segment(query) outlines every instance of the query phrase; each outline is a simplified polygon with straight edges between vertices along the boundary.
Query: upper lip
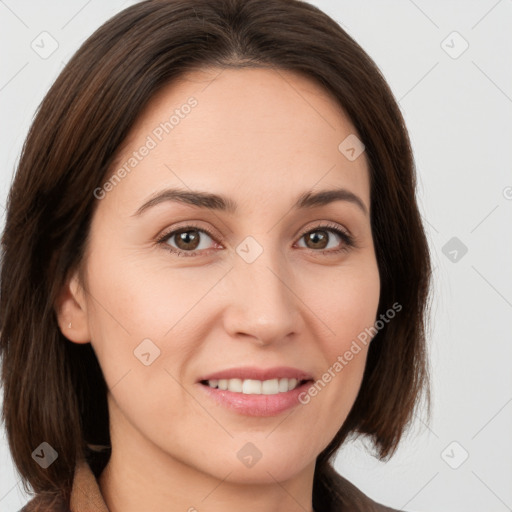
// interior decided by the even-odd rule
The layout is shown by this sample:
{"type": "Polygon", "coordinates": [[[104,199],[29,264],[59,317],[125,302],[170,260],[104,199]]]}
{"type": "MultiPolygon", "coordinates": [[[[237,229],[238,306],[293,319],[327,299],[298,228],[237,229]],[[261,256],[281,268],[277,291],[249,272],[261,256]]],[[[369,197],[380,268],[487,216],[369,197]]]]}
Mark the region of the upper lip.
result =
{"type": "Polygon", "coordinates": [[[294,378],[298,380],[311,380],[312,376],[307,372],[296,368],[281,366],[279,367],[266,368],[248,367],[241,367],[228,369],[215,372],[207,375],[199,379],[199,382],[208,380],[231,379],[237,378],[243,380],[248,379],[264,381],[279,378],[294,378]]]}

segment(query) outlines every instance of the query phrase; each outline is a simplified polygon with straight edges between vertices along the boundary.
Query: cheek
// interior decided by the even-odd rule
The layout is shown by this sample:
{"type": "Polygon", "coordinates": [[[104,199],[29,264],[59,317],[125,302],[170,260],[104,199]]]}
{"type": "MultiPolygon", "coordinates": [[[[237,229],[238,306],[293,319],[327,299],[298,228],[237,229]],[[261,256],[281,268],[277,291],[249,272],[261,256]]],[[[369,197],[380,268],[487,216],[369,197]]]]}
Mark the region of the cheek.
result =
{"type": "MultiPolygon", "coordinates": [[[[324,352],[328,357],[330,362],[334,362],[337,356],[349,349],[352,343],[358,336],[375,323],[380,295],[380,282],[377,264],[375,258],[368,258],[367,262],[363,261],[333,269],[328,269],[310,278],[309,285],[305,286],[304,290],[310,290],[305,301],[319,316],[326,328],[326,334],[321,338],[324,345],[324,352]]],[[[364,336],[360,336],[360,340],[364,340],[364,336]]]]}
{"type": "Polygon", "coordinates": [[[324,401],[325,406],[337,411],[335,415],[334,424],[344,421],[358,393],[365,367],[367,354],[371,337],[371,327],[375,325],[380,294],[380,282],[377,264],[375,258],[369,258],[367,262],[360,261],[358,265],[348,265],[326,275],[322,278],[318,275],[316,279],[317,284],[316,293],[311,293],[307,299],[323,322],[326,328],[324,336],[318,337],[325,362],[325,372],[320,378],[318,391],[329,388],[324,401]]]}
{"type": "Polygon", "coordinates": [[[378,275],[374,275],[370,270],[366,275],[346,283],[337,293],[337,313],[333,308],[331,317],[334,327],[334,331],[339,334],[342,341],[340,348],[346,350],[353,340],[357,339],[360,334],[375,323],[378,307],[380,291],[378,275]]]}
{"type": "MultiPolygon", "coordinates": [[[[89,286],[88,303],[89,326],[91,333],[91,342],[101,365],[108,385],[114,384],[128,371],[139,372],[143,363],[141,355],[149,353],[152,369],[163,364],[177,373],[180,369],[178,363],[187,361],[196,347],[192,340],[198,337],[197,333],[203,329],[208,320],[211,302],[201,300],[224,274],[226,269],[213,266],[205,271],[198,268],[166,268],[164,259],[153,265],[141,264],[142,256],[135,254],[127,256],[108,246],[92,252],[88,265],[89,286]]],[[[151,374],[142,372],[140,377],[147,384],[151,374]]]]}

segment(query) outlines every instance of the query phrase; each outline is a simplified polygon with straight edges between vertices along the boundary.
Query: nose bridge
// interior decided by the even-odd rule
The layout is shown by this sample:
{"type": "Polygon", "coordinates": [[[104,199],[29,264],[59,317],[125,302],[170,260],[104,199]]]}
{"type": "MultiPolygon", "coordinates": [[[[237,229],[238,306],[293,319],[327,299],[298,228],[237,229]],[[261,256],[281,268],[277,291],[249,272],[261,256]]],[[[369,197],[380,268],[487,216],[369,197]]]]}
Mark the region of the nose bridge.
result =
{"type": "Polygon", "coordinates": [[[252,237],[248,237],[237,246],[233,263],[234,269],[229,273],[231,278],[229,305],[225,318],[226,328],[232,335],[243,333],[251,336],[263,343],[269,343],[283,339],[299,329],[299,321],[300,315],[297,298],[293,292],[293,285],[290,281],[292,273],[288,271],[283,255],[278,248],[270,247],[270,237],[260,237],[261,243],[252,237]]]}

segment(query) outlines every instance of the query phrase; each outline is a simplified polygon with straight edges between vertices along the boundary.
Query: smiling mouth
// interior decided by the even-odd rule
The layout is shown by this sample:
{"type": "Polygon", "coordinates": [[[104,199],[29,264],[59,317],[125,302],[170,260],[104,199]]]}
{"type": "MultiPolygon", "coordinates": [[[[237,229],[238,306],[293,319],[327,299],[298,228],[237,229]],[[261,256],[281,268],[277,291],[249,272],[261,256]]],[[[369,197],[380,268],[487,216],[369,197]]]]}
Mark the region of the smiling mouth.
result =
{"type": "Polygon", "coordinates": [[[312,379],[305,379],[301,380],[294,378],[277,378],[266,380],[244,379],[235,378],[231,379],[213,379],[200,381],[201,384],[211,388],[249,395],[274,395],[291,391],[308,382],[312,379]]]}

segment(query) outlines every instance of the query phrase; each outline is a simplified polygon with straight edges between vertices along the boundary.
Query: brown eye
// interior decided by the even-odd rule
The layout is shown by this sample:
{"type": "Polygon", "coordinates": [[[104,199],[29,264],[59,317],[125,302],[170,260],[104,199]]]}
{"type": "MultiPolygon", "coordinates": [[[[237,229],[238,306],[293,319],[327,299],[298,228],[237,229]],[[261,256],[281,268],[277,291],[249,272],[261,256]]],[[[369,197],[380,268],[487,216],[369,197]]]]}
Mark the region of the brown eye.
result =
{"type": "Polygon", "coordinates": [[[188,226],[183,228],[170,232],[160,239],[159,242],[165,244],[171,252],[187,256],[194,255],[196,250],[200,252],[211,248],[213,241],[213,239],[211,235],[203,229],[197,228],[192,226],[188,226]]]}
{"type": "Polygon", "coordinates": [[[175,232],[174,236],[177,247],[181,250],[195,250],[199,246],[200,238],[197,230],[181,230],[176,232],[175,232]]]}
{"type": "Polygon", "coordinates": [[[323,231],[317,230],[304,235],[306,242],[306,247],[313,249],[324,249],[327,245],[329,240],[329,236],[327,232],[323,231]]]}
{"type": "Polygon", "coordinates": [[[341,251],[346,251],[355,246],[353,238],[351,235],[337,227],[325,225],[326,226],[320,226],[303,234],[300,238],[299,242],[299,246],[317,252],[335,254],[341,251]]]}

